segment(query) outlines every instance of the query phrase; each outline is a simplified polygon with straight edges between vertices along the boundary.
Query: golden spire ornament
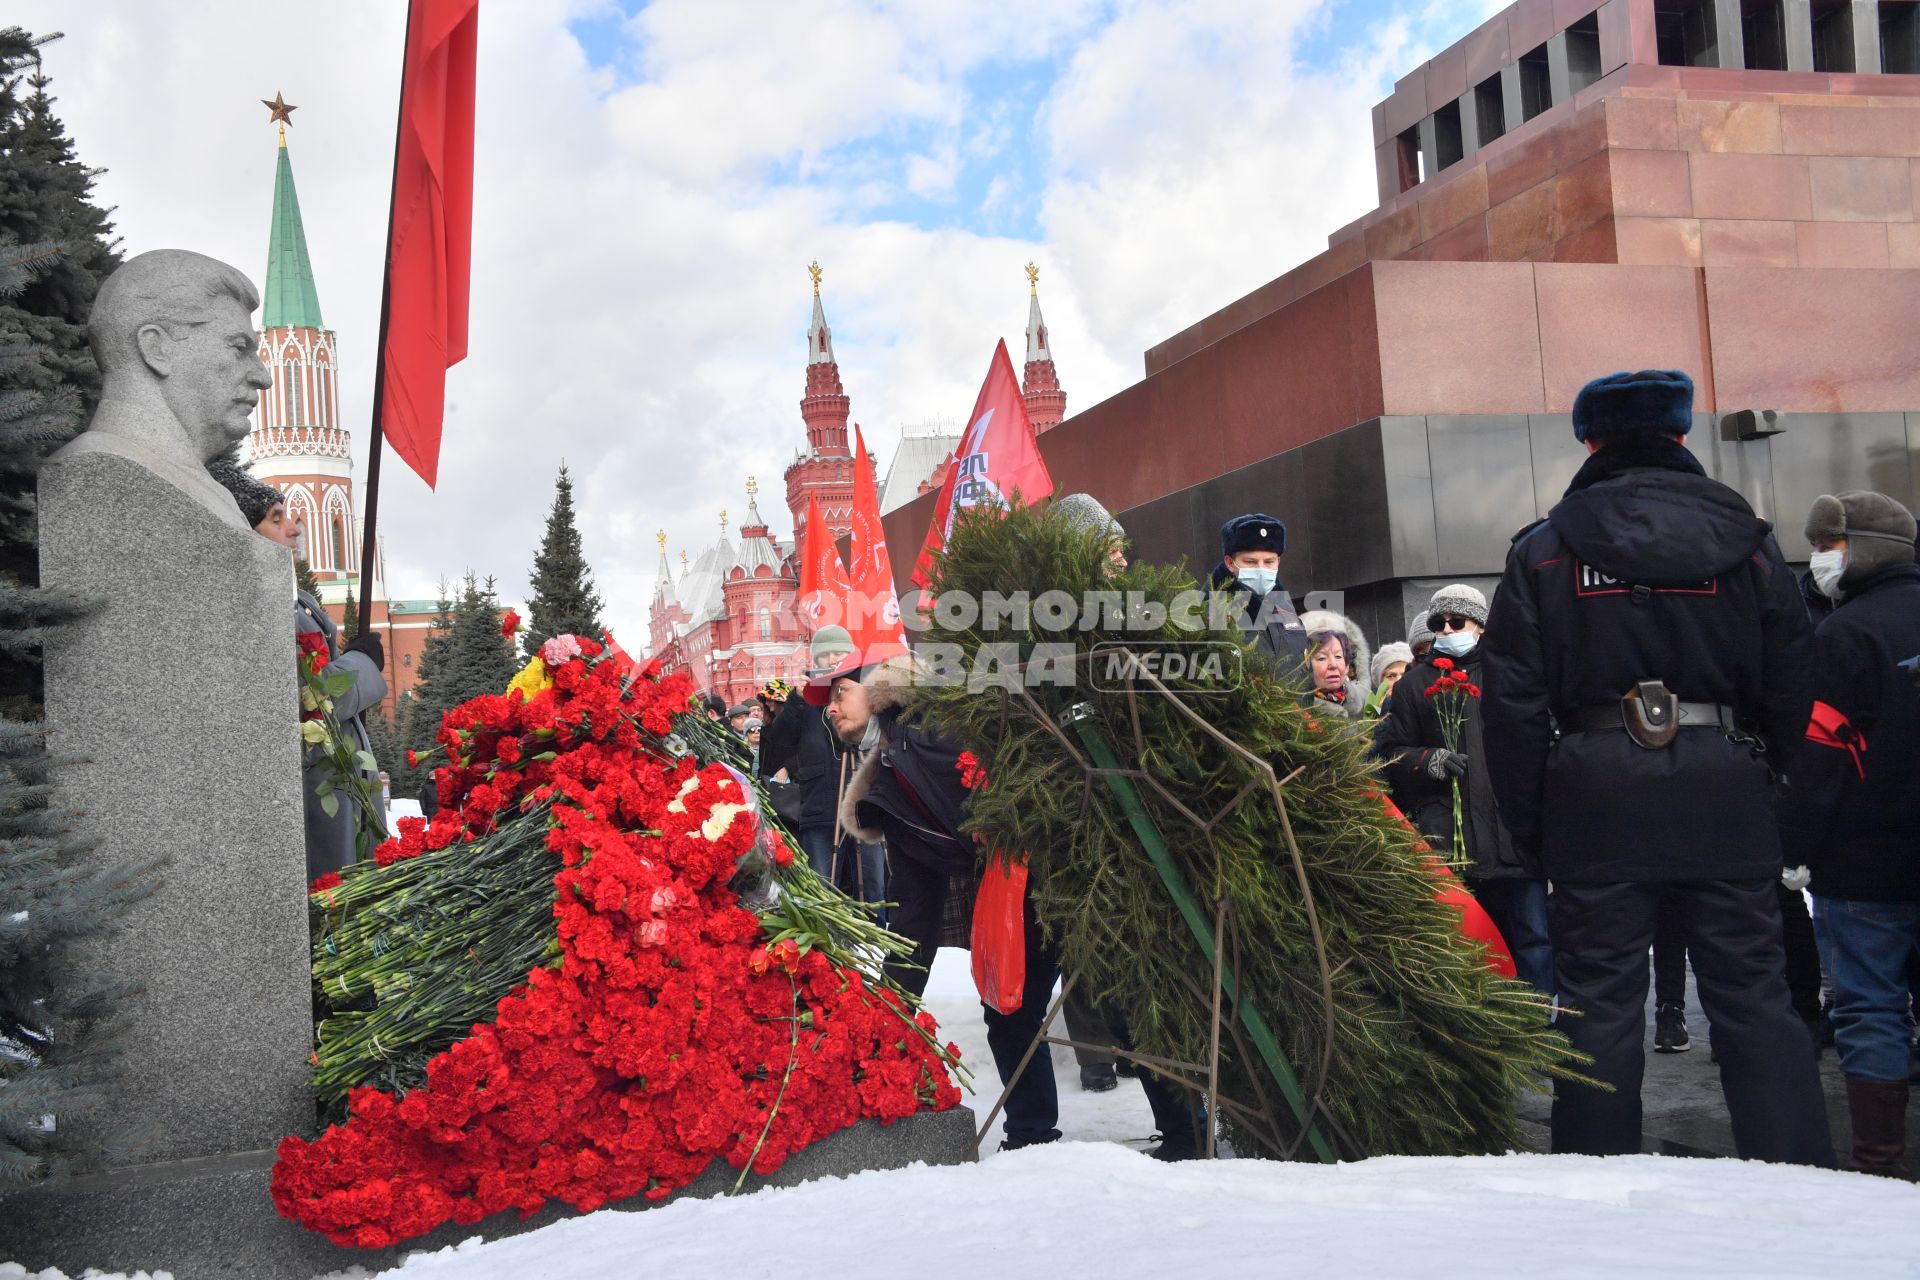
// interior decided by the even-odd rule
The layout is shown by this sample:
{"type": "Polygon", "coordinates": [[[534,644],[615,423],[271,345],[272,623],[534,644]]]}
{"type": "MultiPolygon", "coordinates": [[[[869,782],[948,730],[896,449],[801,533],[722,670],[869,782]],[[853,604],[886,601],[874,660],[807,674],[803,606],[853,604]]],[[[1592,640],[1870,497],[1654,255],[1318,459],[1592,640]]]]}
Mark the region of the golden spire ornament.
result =
{"type": "Polygon", "coordinates": [[[656,538],[661,556],[664,558],[666,554],[666,550],[667,536],[663,528],[656,533],[656,538]]]}
{"type": "Polygon", "coordinates": [[[720,524],[723,538],[725,535],[728,523],[728,512],[723,507],[719,514],[720,524]]]}
{"type": "Polygon", "coordinates": [[[1040,271],[1031,260],[1024,268],[1030,284],[1030,294],[1037,296],[1037,279],[1040,271]]]}
{"type": "Polygon", "coordinates": [[[816,260],[809,264],[807,269],[811,277],[813,288],[813,293],[816,298],[820,296],[820,285],[823,274],[823,270],[816,260]]]}

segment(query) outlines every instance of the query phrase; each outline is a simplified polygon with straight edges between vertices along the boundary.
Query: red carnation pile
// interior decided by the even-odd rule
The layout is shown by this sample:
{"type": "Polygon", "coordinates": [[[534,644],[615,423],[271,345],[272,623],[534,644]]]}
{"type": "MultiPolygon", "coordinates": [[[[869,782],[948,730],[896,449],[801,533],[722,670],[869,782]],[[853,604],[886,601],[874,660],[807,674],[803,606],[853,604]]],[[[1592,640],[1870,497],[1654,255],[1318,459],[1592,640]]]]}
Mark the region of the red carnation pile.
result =
{"type": "Polygon", "coordinates": [[[660,1198],[696,1179],[714,1157],[765,1174],[795,1150],[868,1116],[887,1122],[960,1099],[936,1048],[929,1014],[910,1020],[897,996],[789,940],[763,946],[760,922],[726,886],[738,859],[760,838],[751,797],[725,767],[666,762],[643,746],[637,725],[661,735],[689,697],[685,678],[654,679],[582,640],[583,653],[552,672],[554,686],[534,696],[481,697],[447,715],[439,738],[451,762],[437,773],[441,810],[430,825],[413,819],[377,855],[382,866],[479,836],[531,804],[552,800],[547,848],[561,863],[555,878],[558,958],[497,1004],[497,1017],[428,1062],[426,1082],[400,1098],[370,1087],[350,1093],[351,1118],[313,1140],[284,1139],[272,1177],[276,1209],[341,1244],[373,1248],[514,1207],[528,1215],[553,1198],[585,1210],[638,1194],[660,1198]]]}

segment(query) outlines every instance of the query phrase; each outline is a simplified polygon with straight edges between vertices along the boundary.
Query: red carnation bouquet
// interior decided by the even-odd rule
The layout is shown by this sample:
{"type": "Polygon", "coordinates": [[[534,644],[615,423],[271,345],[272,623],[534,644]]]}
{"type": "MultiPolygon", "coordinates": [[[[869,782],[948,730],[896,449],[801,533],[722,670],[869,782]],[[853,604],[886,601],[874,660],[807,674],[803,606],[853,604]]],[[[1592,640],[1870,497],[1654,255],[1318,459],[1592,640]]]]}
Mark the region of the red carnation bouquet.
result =
{"type": "Polygon", "coordinates": [[[956,1104],[955,1047],[938,1043],[934,1021],[876,975],[882,960],[908,947],[814,875],[772,823],[752,781],[723,763],[704,763],[684,743],[702,732],[684,675],[662,679],[581,638],[577,655],[517,679],[510,695],[479,698],[447,714],[438,739],[447,761],[435,774],[441,808],[432,821],[405,820],[401,835],[314,897],[316,983],[332,1006],[319,1031],[314,1078],[323,1098],[344,1098],[347,1116],[316,1139],[286,1138],[272,1175],[278,1210],[341,1244],[376,1247],[510,1208],[529,1214],[553,1198],[586,1210],[634,1195],[663,1196],[695,1179],[716,1156],[745,1172],[771,1173],[795,1150],[866,1117],[887,1121],[956,1104]]]}
{"type": "MultiPolygon", "coordinates": [[[[1434,701],[1439,715],[1443,744],[1450,751],[1459,751],[1462,743],[1467,706],[1470,700],[1479,698],[1482,692],[1470,679],[1464,670],[1457,669],[1451,659],[1440,656],[1433,659],[1433,665],[1442,674],[1425,690],[1425,696],[1434,701]]],[[[1449,778],[1453,814],[1452,835],[1452,867],[1463,870],[1469,862],[1466,846],[1464,809],[1460,778],[1449,778]]]]}
{"type": "Polygon", "coordinates": [[[354,678],[348,673],[329,670],[331,655],[326,633],[317,630],[296,632],[300,709],[300,732],[307,765],[321,768],[316,790],[321,809],[330,819],[338,814],[342,795],[350,806],[355,831],[356,857],[363,857],[385,833],[384,805],[374,778],[379,768],[371,754],[358,748],[335,713],[333,699],[348,691],[354,678]]]}

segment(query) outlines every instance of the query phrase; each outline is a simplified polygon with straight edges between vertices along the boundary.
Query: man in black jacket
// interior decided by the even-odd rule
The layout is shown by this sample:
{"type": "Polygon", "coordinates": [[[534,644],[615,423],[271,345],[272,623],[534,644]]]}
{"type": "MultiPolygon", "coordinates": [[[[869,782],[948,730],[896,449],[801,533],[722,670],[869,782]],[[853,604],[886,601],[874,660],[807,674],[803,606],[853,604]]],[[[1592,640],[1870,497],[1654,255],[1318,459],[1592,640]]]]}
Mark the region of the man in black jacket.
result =
{"type": "Polygon", "coordinates": [[[844,627],[822,627],[810,641],[810,682],[800,697],[787,696],[762,734],[761,765],[763,776],[771,777],[784,768],[800,793],[800,808],[794,831],[814,871],[832,884],[836,874],[835,812],[838,805],[843,750],[825,715],[827,676],[854,648],[844,627]]]}
{"type": "Polygon", "coordinates": [[[1816,929],[1832,989],[1835,1039],[1847,1085],[1855,1166],[1864,1171],[1899,1175],[1905,1153],[1909,1063],[1907,962],[1920,943],[1920,691],[1903,664],[1920,655],[1920,566],[1915,565],[1915,519],[1903,505],[1880,493],[1857,491],[1816,499],[1805,532],[1814,549],[1812,573],[1822,594],[1838,606],[1817,629],[1813,664],[1815,703],[1807,744],[1794,759],[1791,794],[1780,812],[1789,861],[1803,862],[1812,873],[1816,929]]]}
{"type": "Polygon", "coordinates": [[[1284,523],[1269,515],[1252,513],[1231,518],[1221,527],[1222,561],[1213,568],[1211,579],[1214,588],[1228,596],[1246,642],[1254,644],[1283,676],[1307,681],[1308,636],[1292,598],[1278,576],[1288,534],[1284,523]]]}
{"type": "Polygon", "coordinates": [[[1601,377],[1580,390],[1572,413],[1575,434],[1592,452],[1549,517],[1517,535],[1488,622],[1484,735],[1489,774],[1507,826],[1522,850],[1539,856],[1553,886],[1550,919],[1563,1028],[1612,1092],[1564,1082],[1557,1087],[1551,1129],[1555,1152],[1620,1155],[1641,1150],[1641,1085],[1649,947],[1662,898],[1677,902],[1717,1053],[1737,1150],[1743,1158],[1830,1165],[1832,1153],[1811,1043],[1788,998],[1776,887],[1782,868],[1772,777],[1803,736],[1811,703],[1811,633],[1797,587],[1769,530],[1735,491],[1710,479],[1681,442],[1692,424],[1692,381],[1682,372],[1646,371],[1601,377]]]}

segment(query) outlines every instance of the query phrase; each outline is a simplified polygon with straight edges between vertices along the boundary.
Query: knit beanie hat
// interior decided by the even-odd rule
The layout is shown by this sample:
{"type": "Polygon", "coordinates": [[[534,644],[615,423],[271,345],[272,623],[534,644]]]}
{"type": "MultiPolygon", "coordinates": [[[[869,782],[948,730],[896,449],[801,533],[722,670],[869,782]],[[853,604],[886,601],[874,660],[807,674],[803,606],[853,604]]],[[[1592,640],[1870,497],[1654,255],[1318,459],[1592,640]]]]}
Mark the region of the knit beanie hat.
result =
{"type": "Polygon", "coordinates": [[[1427,624],[1428,612],[1422,610],[1409,624],[1407,643],[1410,649],[1416,649],[1423,644],[1431,645],[1436,637],[1427,624]]]}
{"type": "Polygon", "coordinates": [[[207,470],[211,476],[231,493],[248,525],[257,527],[274,505],[286,501],[285,495],[280,491],[258,480],[236,462],[225,458],[220,458],[208,464],[207,470]]]}
{"type": "Polygon", "coordinates": [[[1370,667],[1370,684],[1377,689],[1380,685],[1385,668],[1397,662],[1411,665],[1413,658],[1413,653],[1410,644],[1394,641],[1383,645],[1378,652],[1374,654],[1370,667]]]}
{"type": "Polygon", "coordinates": [[[818,629],[814,634],[810,643],[810,656],[815,668],[830,666],[841,656],[852,653],[855,647],[850,634],[846,628],[835,625],[829,625],[818,629]]]}
{"type": "Polygon", "coordinates": [[[1839,585],[1844,589],[1857,586],[1884,569],[1915,561],[1916,518],[1901,504],[1889,496],[1874,491],[1850,491],[1837,496],[1823,495],[1814,501],[1804,529],[1809,542],[1838,537],[1847,538],[1846,566],[1839,585]]]}
{"type": "Polygon", "coordinates": [[[1468,618],[1484,626],[1488,615],[1488,605],[1484,594],[1469,585],[1463,584],[1452,584],[1442,588],[1433,595],[1426,616],[1420,621],[1430,626],[1432,617],[1440,615],[1451,615],[1468,618]]]}
{"type": "Polygon", "coordinates": [[[1050,513],[1059,517],[1072,528],[1077,531],[1108,535],[1110,540],[1126,540],[1126,531],[1104,506],[1087,493],[1072,493],[1055,500],[1049,508],[1050,513]]]}
{"type": "Polygon", "coordinates": [[[1578,393],[1571,413],[1575,438],[1581,442],[1636,433],[1657,433],[1684,437],[1691,429],[1694,385],[1688,374],[1677,370],[1644,370],[1611,374],[1589,381],[1578,393]]]}

